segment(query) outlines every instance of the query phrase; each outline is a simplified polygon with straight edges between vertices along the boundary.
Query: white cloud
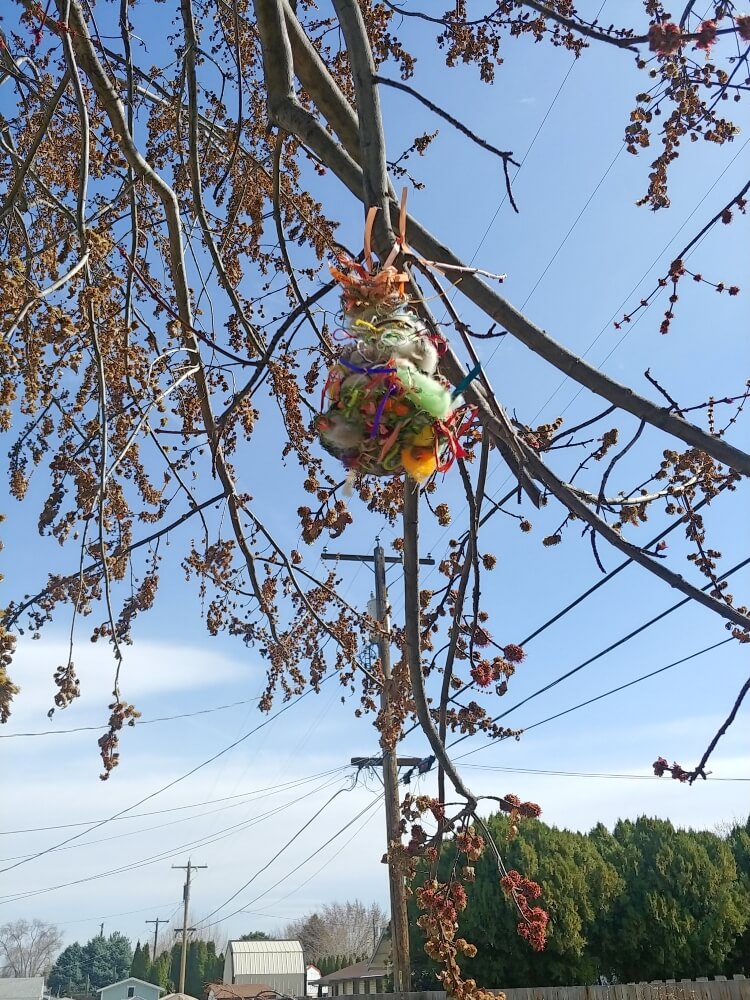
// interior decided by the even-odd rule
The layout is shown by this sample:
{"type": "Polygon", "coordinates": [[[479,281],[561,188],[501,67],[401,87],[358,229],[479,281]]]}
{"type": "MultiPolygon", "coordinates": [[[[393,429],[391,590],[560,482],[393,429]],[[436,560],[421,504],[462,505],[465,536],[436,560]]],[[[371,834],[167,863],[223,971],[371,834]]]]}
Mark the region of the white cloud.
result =
{"type": "MultiPolygon", "coordinates": [[[[57,666],[67,661],[68,645],[64,637],[48,635],[35,642],[22,642],[13,663],[12,678],[22,689],[16,700],[7,733],[33,722],[46,724],[37,728],[67,727],[82,724],[81,716],[97,712],[95,721],[101,721],[102,713],[111,700],[114,674],[114,661],[110,649],[105,643],[95,644],[77,641],[73,658],[81,686],[81,696],[64,712],[56,712],[53,726],[47,725],[46,713],[53,704],[55,689],[52,676],[57,666]]],[[[232,684],[236,699],[255,696],[262,683],[263,673],[249,658],[243,662],[216,650],[150,640],[139,640],[136,645],[123,647],[124,659],[120,675],[120,685],[124,699],[136,704],[158,696],[162,697],[161,708],[168,705],[162,696],[210,688],[216,689],[232,684]]]]}

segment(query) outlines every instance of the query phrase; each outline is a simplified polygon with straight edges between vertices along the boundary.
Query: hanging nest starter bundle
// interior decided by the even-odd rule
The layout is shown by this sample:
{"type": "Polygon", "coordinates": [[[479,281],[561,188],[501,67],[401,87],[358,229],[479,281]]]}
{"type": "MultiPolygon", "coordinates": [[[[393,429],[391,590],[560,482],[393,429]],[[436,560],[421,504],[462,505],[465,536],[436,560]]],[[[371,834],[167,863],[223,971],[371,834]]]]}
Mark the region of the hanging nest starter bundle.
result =
{"type": "Polygon", "coordinates": [[[398,272],[389,261],[378,271],[342,256],[332,274],[342,287],[343,335],[347,340],[336,363],[331,367],[323,393],[321,412],[314,423],[322,445],[354,474],[397,476],[405,473],[420,484],[436,472],[446,471],[456,458],[464,455],[459,440],[473,421],[475,412],[462,401],[460,393],[436,372],[445,341],[430,334],[409,304],[404,290],[409,275],[398,272]]]}

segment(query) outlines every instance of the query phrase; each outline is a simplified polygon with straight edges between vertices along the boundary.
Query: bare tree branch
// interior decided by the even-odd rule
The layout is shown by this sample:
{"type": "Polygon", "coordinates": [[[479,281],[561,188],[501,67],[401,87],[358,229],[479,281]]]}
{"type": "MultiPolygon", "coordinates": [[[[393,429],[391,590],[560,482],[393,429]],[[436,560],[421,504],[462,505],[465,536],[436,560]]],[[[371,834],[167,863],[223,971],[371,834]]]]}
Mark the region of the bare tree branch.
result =
{"type": "Polygon", "coordinates": [[[408,94],[413,97],[436,114],[441,117],[479,146],[497,156],[502,160],[507,194],[511,205],[517,214],[519,210],[513,195],[510,176],[508,170],[508,165],[520,166],[510,151],[503,151],[478,136],[459,120],[422,95],[415,89],[404,83],[377,75],[373,78],[375,83],[388,86],[408,94]]]}

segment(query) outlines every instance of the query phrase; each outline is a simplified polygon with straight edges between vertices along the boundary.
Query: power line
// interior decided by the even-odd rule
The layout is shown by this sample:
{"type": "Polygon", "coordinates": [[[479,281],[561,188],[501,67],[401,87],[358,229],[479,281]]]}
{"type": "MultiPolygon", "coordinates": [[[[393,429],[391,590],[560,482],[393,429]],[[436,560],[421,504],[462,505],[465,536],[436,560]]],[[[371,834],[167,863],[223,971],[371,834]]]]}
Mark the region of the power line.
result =
{"type": "MultiPolygon", "coordinates": [[[[611,328],[613,321],[619,317],[623,309],[645,279],[695,214],[750,142],[749,136],[727,164],[673,235],[667,242],[643,274],[623,300],[618,308],[590,343],[581,357],[585,358],[607,330],[611,328]]],[[[626,330],[610,350],[601,363],[603,365],[623,343],[646,312],[645,308],[635,321],[628,324],[626,330]]],[[[570,376],[565,375],[531,420],[532,426],[564,385],[570,380],[570,376]]],[[[568,409],[583,391],[583,387],[579,387],[573,399],[566,405],[561,414],[568,409]]],[[[698,244],[689,251],[688,256],[697,249],[698,244]]]]}
{"type": "MultiPolygon", "coordinates": [[[[227,704],[165,717],[159,717],[151,719],[137,719],[132,729],[144,725],[166,722],[213,713],[245,705],[259,702],[260,698],[255,698],[242,700],[227,704]]],[[[0,734],[0,739],[54,736],[89,731],[103,731],[107,730],[107,725],[90,725],[65,729],[15,733],[0,734]]]]}
{"type": "MultiPolygon", "coordinates": [[[[514,175],[511,183],[514,184],[520,173],[552,111],[566,83],[577,63],[578,59],[574,57],[541,121],[519,165],[518,169],[514,175]]],[[[503,206],[509,198],[506,190],[485,231],[469,263],[473,263],[487,238],[503,206]]],[[[606,3],[604,0],[595,18],[599,17],[606,3]]]]}
{"type": "MultiPolygon", "coordinates": [[[[606,655],[685,605],[691,602],[692,598],[686,597],[638,627],[575,667],[560,675],[492,719],[493,723],[501,720],[516,710],[575,674],[594,662],[606,655]]],[[[750,563],[750,556],[717,578],[723,581],[750,563]]],[[[450,746],[454,746],[466,739],[472,734],[467,733],[455,740],[450,746]]],[[[715,585],[712,581],[703,588],[704,591],[715,585]]]]}
{"type": "Polygon", "coordinates": [[[113,819],[91,820],[33,828],[27,828],[5,831],[0,831],[0,835],[10,835],[40,832],[106,823],[112,821],[128,820],[170,813],[233,800],[238,798],[245,799],[268,792],[272,793],[276,790],[282,790],[300,785],[312,780],[330,775],[346,769],[345,765],[291,781],[233,795],[197,803],[193,803],[156,810],[114,817],[113,819]]]}
{"type": "MultiPolygon", "coordinates": [[[[242,912],[246,912],[245,907],[250,906],[289,878],[316,856],[363,816],[367,812],[380,802],[383,797],[382,791],[363,809],[307,857],[279,880],[258,896],[233,912],[225,915],[218,920],[208,923],[200,922],[201,929],[206,929],[231,918],[242,912]]],[[[270,861],[256,874],[263,874],[270,865],[270,861]]]]}
{"type": "MultiPolygon", "coordinates": [[[[243,801],[236,802],[232,805],[174,820],[167,823],[158,824],[99,839],[68,845],[56,850],[63,851],[69,851],[122,839],[179,824],[183,824],[188,820],[195,821],[227,810],[245,806],[255,801],[257,796],[243,797],[243,801]]],[[[330,771],[321,773],[311,778],[289,783],[268,790],[264,798],[269,798],[276,794],[296,788],[318,778],[339,773],[347,768],[340,767],[330,771]]],[[[10,861],[32,856],[28,854],[0,859],[0,864],[10,861]]],[[[132,817],[121,817],[126,820],[132,817]]],[[[176,807],[182,810],[186,807],[176,807]]]]}
{"type": "MultiPolygon", "coordinates": [[[[296,884],[295,888],[284,896],[277,900],[271,905],[275,906],[293,896],[339,857],[343,851],[364,829],[375,817],[376,813],[373,812],[354,832],[328,860],[303,881],[296,884]]],[[[242,912],[251,912],[256,913],[259,911],[249,911],[246,909],[242,912]]],[[[268,914],[258,914],[268,916],[268,914]]],[[[380,797],[380,793],[378,793],[378,798],[380,797]]]]}
{"type": "MultiPolygon", "coordinates": [[[[734,641],[732,637],[727,638],[697,651],[671,663],[609,690],[595,697],[588,699],[523,728],[523,732],[527,733],[532,730],[633,686],[702,655],[734,641]]],[[[508,735],[498,737],[467,752],[456,757],[455,760],[461,760],[494,744],[510,738],[508,735]]]]}
{"type": "Polygon", "coordinates": [[[343,791],[351,791],[354,786],[352,783],[348,788],[342,787],[332,794],[329,798],[293,835],[273,856],[268,862],[221,904],[213,910],[209,912],[201,923],[208,920],[232,901],[253,882],[263,872],[281,856],[298,838],[343,791]]]}
{"type": "MultiPolygon", "coordinates": [[[[313,689],[309,688],[296,698],[291,700],[275,713],[267,718],[257,726],[187,772],[157,789],[109,817],[97,822],[86,829],[56,844],[0,870],[0,874],[7,872],[49,853],[54,850],[82,837],[109,822],[122,816],[180,783],[223,756],[244,742],[252,735],[264,728],[281,715],[297,704],[311,693],[313,689]]],[[[322,679],[321,685],[330,679],[335,674],[330,674],[322,679]]]]}
{"type": "MultiPolygon", "coordinates": [[[[607,322],[588,346],[582,357],[585,358],[593,347],[610,326],[612,322],[619,314],[640,285],[646,278],[660,258],[668,249],[696,212],[743,151],[750,141],[750,138],[745,141],[694,207],[679,228],[667,242],[662,249],[623,300],[618,309],[607,322]]],[[[567,239],[604,179],[606,173],[602,178],[579,215],[577,220],[568,232],[529,295],[524,301],[520,308],[524,309],[534,291],[544,276],[567,239]]],[[[621,345],[645,313],[645,309],[632,323],[628,324],[628,328],[609,352],[602,363],[606,362],[621,345]]],[[[565,376],[552,393],[537,411],[531,422],[532,425],[561,388],[570,380],[570,376],[565,376]]],[[[501,338],[485,363],[485,368],[505,342],[506,338],[501,338]]],[[[561,412],[565,413],[583,391],[583,387],[579,387],[573,399],[561,412]]],[[[512,477],[508,474],[493,499],[497,498],[512,477]]],[[[438,541],[444,537],[451,528],[447,528],[438,537],[438,541]]],[[[614,163],[614,159],[607,170],[607,174],[614,163]]],[[[616,156],[621,152],[622,146],[616,156]]]]}
{"type": "MultiPolygon", "coordinates": [[[[466,764],[465,768],[517,774],[530,774],[534,775],[591,778],[656,781],[660,779],[654,774],[645,775],[641,774],[598,772],[586,772],[563,770],[524,768],[516,768],[488,765],[466,764]]],[[[712,775],[712,781],[738,782],[750,782],[750,778],[736,777],[718,777],[712,775]]]]}
{"type": "Polygon", "coordinates": [[[254,904],[293,875],[328,846],[333,842],[362,817],[379,805],[383,798],[382,792],[378,792],[373,798],[371,802],[327,840],[315,851],[297,865],[289,872],[257,897],[249,901],[248,906],[254,904]]]}
{"type": "MultiPolygon", "coordinates": [[[[633,563],[633,559],[629,557],[602,577],[582,594],[567,605],[559,612],[541,625],[520,642],[520,646],[524,646],[541,634],[580,604],[628,566],[633,563]]],[[[644,548],[651,549],[678,527],[685,522],[679,518],[645,544],[644,548]]],[[[696,512],[709,503],[712,498],[705,497],[694,506],[692,511],[696,512]]],[[[726,484],[722,482],[718,492],[724,491],[726,484]]]]}
{"type": "Polygon", "coordinates": [[[10,894],[1,898],[0,903],[10,902],[93,881],[149,866],[178,855],[187,849],[206,846],[226,838],[232,834],[259,824],[264,820],[280,813],[303,800],[317,794],[331,783],[325,782],[300,798],[296,798],[260,815],[223,829],[217,833],[204,836],[120,867],[52,886],[21,893],[10,894]]]}
{"type": "MultiPolygon", "coordinates": [[[[519,645],[524,647],[554,624],[559,621],[607,583],[634,561],[629,557],[598,580],[590,587],[520,641],[519,645]]],[[[586,666],[628,640],[690,600],[686,598],[665,612],[607,648],[569,673],[558,679],[557,683],[586,666]]],[[[648,541],[643,547],[649,550],[682,524],[682,519],[677,519],[661,532],[648,541]]],[[[451,696],[451,701],[455,701],[464,692],[474,687],[473,680],[464,685],[451,696]]],[[[512,711],[529,700],[549,689],[553,684],[538,691],[508,711],[512,711]]],[[[711,498],[705,497],[692,508],[696,512],[709,503],[711,498]]],[[[727,576],[745,566],[750,559],[730,570],[727,576]]],[[[405,736],[417,729],[419,724],[415,723],[405,731],[405,736]]],[[[726,489],[726,484],[721,484],[718,493],[726,489]]],[[[470,733],[461,738],[466,739],[470,733]]],[[[492,721],[497,721],[502,715],[492,721]]]]}
{"type": "Polygon", "coordinates": [[[103,914],[99,914],[83,918],[76,918],[72,920],[62,921],[56,920],[55,923],[64,926],[79,923],[98,922],[122,916],[138,914],[144,912],[148,912],[156,909],[161,910],[173,905],[173,901],[169,903],[143,907],[136,910],[125,911],[121,911],[117,913],[103,914]]]}

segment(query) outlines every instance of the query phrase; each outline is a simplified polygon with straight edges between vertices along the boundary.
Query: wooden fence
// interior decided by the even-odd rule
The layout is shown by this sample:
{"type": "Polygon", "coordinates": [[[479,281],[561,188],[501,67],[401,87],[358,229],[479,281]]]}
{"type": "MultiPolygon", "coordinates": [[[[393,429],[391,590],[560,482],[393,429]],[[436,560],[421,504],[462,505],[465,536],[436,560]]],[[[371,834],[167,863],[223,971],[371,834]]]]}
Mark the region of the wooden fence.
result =
{"type": "Polygon", "coordinates": [[[610,985],[606,986],[554,987],[511,989],[505,991],[507,1000],[750,1000],[750,981],[741,976],[729,980],[724,977],[716,977],[712,979],[700,978],[696,980],[662,981],[610,985]]]}
{"type": "MultiPolygon", "coordinates": [[[[674,981],[672,980],[599,986],[537,987],[509,989],[504,991],[507,1000],[750,1000],[750,980],[742,976],[735,976],[731,979],[721,977],[674,981]]],[[[446,993],[437,991],[425,991],[400,994],[377,994],[378,1000],[446,1000],[446,993]]]]}

